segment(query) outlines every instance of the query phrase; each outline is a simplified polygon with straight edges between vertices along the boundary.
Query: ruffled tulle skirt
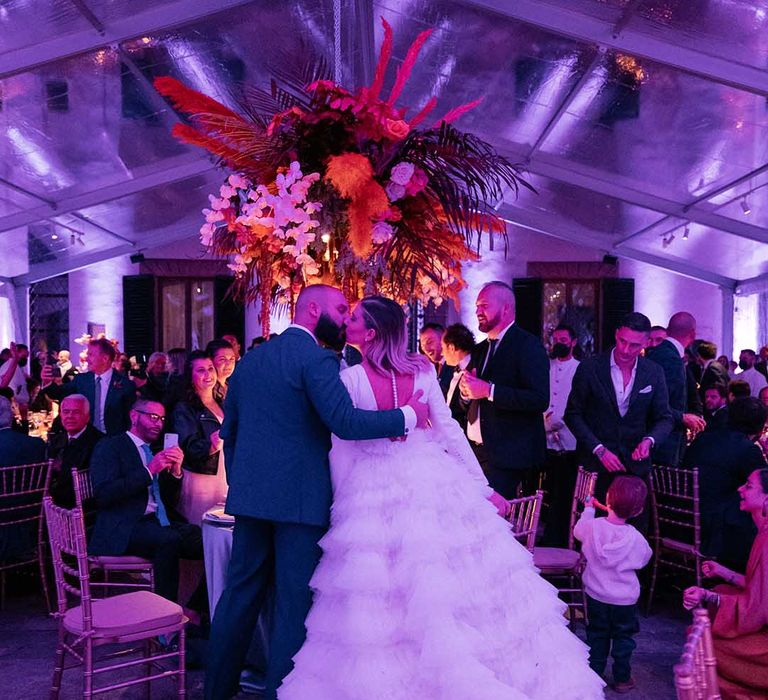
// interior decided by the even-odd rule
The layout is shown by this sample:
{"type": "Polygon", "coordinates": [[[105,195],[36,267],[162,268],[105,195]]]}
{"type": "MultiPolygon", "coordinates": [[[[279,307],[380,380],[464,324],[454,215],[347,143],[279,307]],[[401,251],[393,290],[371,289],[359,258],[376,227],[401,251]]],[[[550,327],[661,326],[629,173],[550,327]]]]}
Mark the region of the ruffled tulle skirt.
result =
{"type": "Polygon", "coordinates": [[[407,443],[393,443],[391,448],[361,450],[343,477],[334,472],[334,500],[330,529],[320,543],[324,554],[311,582],[316,597],[306,622],[308,639],[294,659],[296,665],[277,693],[280,700],[589,700],[603,697],[601,679],[589,669],[586,646],[567,629],[563,606],[554,588],[537,574],[528,551],[512,537],[509,528],[486,498],[488,490],[427,436],[410,436],[407,443]]]}

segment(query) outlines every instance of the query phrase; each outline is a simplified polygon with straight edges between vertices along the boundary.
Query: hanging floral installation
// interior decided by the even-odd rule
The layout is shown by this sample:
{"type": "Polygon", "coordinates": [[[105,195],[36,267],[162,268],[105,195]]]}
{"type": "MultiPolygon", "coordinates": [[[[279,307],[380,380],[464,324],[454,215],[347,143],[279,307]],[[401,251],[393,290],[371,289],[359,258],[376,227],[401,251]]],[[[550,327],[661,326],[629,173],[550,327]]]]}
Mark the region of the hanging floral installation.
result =
{"type": "MultiPolygon", "coordinates": [[[[214,254],[229,257],[235,276],[233,296],[247,302],[260,299],[264,310],[273,302],[292,304],[303,285],[319,282],[339,284],[350,300],[375,292],[402,302],[456,299],[462,286],[461,263],[477,259],[482,234],[505,234],[505,226],[492,207],[506,192],[527,186],[516,166],[495,152],[490,144],[453,126],[454,121],[480,103],[480,99],[453,109],[427,128],[421,127],[437,106],[434,96],[415,115],[408,117],[409,108],[395,106],[431,30],[421,33],[409,48],[387,98],[381,96],[393,46],[392,29],[382,18],[384,38],[373,82],[353,93],[329,79],[324,62],[284,67],[274,73],[269,90],[249,90],[239,113],[169,77],[157,78],[154,87],[190,118],[190,124],[177,124],[172,132],[180,140],[206,149],[233,171],[203,211],[206,220],[200,231],[201,241],[214,254]]],[[[262,313],[264,336],[269,334],[269,313],[262,313]]]]}

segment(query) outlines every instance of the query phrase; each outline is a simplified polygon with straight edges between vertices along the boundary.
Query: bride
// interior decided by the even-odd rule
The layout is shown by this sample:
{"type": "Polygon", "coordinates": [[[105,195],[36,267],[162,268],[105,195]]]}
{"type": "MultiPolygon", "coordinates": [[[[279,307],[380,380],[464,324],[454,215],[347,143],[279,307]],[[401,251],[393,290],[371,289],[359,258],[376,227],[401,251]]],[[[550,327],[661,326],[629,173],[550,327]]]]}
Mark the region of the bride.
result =
{"type": "Polygon", "coordinates": [[[400,305],[381,297],[367,297],[357,305],[347,326],[347,342],[361,350],[363,363],[343,371],[341,377],[358,409],[382,410],[404,405],[415,390],[422,389],[429,402],[431,429],[412,431],[406,441],[387,439],[351,442],[334,438],[330,458],[334,495],[330,529],[320,543],[324,554],[313,576],[314,604],[306,620],[307,640],[294,659],[295,666],[277,693],[280,700],[533,700],[590,700],[603,697],[603,681],[588,667],[586,646],[565,627],[564,606],[553,587],[538,576],[528,551],[516,541],[488,499],[492,493],[465,438],[444,400],[433,369],[426,359],[406,352],[406,319],[400,305]]]}

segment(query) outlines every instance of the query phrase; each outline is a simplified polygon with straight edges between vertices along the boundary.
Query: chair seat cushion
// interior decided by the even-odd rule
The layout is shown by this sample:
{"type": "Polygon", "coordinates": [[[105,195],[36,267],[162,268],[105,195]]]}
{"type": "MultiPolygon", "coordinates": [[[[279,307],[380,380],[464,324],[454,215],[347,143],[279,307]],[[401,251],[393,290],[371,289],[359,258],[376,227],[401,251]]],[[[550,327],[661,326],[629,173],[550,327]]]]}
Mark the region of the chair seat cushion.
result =
{"type": "Polygon", "coordinates": [[[695,555],[696,551],[694,545],[669,538],[660,537],[660,543],[663,548],[677,551],[686,554],[695,555]]]}
{"type": "MultiPolygon", "coordinates": [[[[91,601],[94,632],[96,636],[109,638],[126,636],[140,632],[181,624],[184,618],[181,606],[156,594],[144,590],[91,601]]],[[[66,611],[63,620],[64,627],[71,633],[79,634],[83,631],[82,606],[76,606],[66,611]]]]}
{"type": "Polygon", "coordinates": [[[90,556],[88,561],[92,564],[100,567],[132,569],[145,568],[150,568],[152,565],[149,560],[136,556],[90,556]]]}
{"type": "Polygon", "coordinates": [[[565,548],[541,547],[535,547],[533,553],[533,559],[534,565],[544,573],[551,571],[569,571],[578,567],[580,556],[579,552],[565,548]]]}

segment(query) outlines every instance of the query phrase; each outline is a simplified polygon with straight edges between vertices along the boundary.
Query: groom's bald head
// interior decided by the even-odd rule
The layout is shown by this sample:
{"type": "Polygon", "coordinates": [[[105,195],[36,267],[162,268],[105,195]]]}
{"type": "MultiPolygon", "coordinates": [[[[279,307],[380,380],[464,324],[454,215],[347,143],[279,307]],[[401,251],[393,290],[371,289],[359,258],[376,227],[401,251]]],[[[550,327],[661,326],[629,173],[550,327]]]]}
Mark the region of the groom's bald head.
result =
{"type": "Polygon", "coordinates": [[[318,284],[305,287],[300,293],[296,303],[294,322],[312,331],[322,343],[334,349],[340,349],[344,345],[346,324],[349,317],[349,306],[342,292],[337,288],[327,285],[318,284]]]}

